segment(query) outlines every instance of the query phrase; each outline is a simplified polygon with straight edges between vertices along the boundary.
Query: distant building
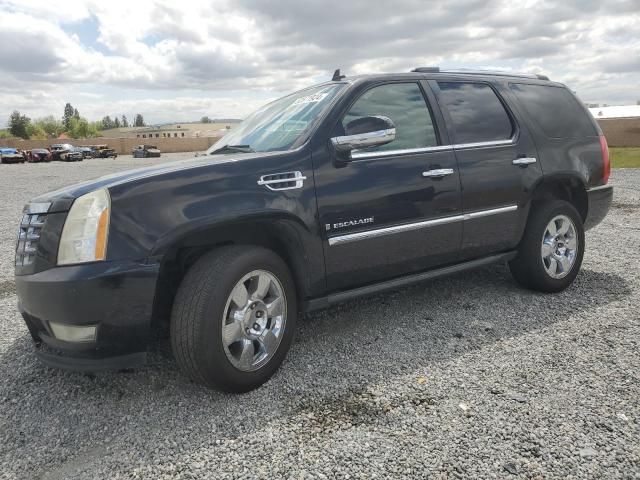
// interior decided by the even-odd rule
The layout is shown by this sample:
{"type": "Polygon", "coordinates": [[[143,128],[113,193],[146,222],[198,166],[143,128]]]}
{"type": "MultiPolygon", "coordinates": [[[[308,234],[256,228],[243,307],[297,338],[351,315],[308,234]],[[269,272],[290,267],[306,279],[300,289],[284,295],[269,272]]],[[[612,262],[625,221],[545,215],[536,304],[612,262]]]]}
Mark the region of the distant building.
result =
{"type": "Polygon", "coordinates": [[[593,116],[597,119],[624,118],[633,118],[640,117],[640,105],[628,105],[624,106],[606,106],[590,107],[589,109],[593,116]]]}
{"type": "Polygon", "coordinates": [[[218,137],[225,133],[228,130],[234,127],[237,123],[228,122],[230,123],[198,123],[176,124],[156,126],[134,127],[110,129],[102,131],[103,137],[118,138],[132,138],[145,139],[168,138],[218,137]]]}

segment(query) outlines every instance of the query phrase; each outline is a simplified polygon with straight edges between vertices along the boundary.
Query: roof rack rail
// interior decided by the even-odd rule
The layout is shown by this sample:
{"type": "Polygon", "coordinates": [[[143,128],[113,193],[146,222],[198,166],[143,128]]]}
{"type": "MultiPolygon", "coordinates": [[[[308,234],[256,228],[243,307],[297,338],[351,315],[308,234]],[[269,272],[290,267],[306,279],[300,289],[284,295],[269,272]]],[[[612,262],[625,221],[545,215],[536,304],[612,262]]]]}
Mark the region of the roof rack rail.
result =
{"type": "Polygon", "coordinates": [[[540,74],[511,72],[509,71],[472,69],[441,69],[438,67],[420,67],[412,69],[411,72],[426,73],[441,73],[460,74],[477,75],[500,76],[504,76],[536,79],[543,80],[549,80],[548,76],[540,74]]]}

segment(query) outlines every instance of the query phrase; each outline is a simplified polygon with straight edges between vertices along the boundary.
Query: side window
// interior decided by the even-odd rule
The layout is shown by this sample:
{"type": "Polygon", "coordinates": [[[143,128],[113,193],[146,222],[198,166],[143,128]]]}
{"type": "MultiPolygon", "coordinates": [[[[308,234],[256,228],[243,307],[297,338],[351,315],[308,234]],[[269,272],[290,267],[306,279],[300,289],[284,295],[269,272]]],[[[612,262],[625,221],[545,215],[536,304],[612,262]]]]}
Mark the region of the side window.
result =
{"type": "Polygon", "coordinates": [[[581,106],[576,98],[566,89],[561,87],[525,84],[510,84],[510,87],[531,118],[546,135],[551,138],[568,138],[596,136],[597,132],[585,108],[581,106]]]}
{"type": "Polygon", "coordinates": [[[513,125],[504,107],[494,91],[489,85],[481,83],[449,82],[437,82],[441,92],[439,99],[450,115],[456,144],[497,141],[511,139],[513,132],[513,125]]]}
{"type": "Polygon", "coordinates": [[[382,146],[365,149],[369,151],[385,151],[428,147],[437,145],[437,139],[432,118],[421,90],[417,83],[400,83],[377,86],[367,91],[355,102],[342,120],[343,129],[350,122],[360,117],[380,115],[390,118],[396,126],[396,137],[394,141],[382,146]]]}

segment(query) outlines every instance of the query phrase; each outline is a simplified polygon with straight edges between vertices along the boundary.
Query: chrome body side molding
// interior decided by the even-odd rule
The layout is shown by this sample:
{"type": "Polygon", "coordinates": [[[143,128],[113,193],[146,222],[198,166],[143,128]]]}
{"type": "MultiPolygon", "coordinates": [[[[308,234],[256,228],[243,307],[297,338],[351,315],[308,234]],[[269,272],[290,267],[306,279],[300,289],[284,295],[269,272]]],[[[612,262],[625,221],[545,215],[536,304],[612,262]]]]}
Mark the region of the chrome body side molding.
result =
{"type": "Polygon", "coordinates": [[[404,149],[381,151],[370,151],[372,152],[353,150],[351,157],[354,160],[367,159],[372,158],[412,154],[433,152],[448,151],[453,149],[453,145],[444,145],[440,146],[434,146],[418,148],[404,149]]]}
{"type": "Polygon", "coordinates": [[[446,151],[476,148],[498,147],[511,145],[515,143],[515,137],[510,139],[504,140],[481,142],[457,144],[443,145],[416,148],[381,151],[363,151],[353,150],[351,157],[354,160],[358,160],[392,156],[446,151]]]}
{"type": "Polygon", "coordinates": [[[454,149],[460,150],[458,149],[480,148],[491,147],[506,146],[511,145],[515,143],[515,137],[506,140],[490,141],[480,142],[457,144],[453,145],[454,149]]]}
{"type": "Polygon", "coordinates": [[[517,204],[503,207],[473,212],[418,222],[370,230],[337,236],[331,237],[328,240],[330,246],[383,236],[419,229],[432,227],[445,224],[475,219],[493,215],[516,211],[518,208],[517,204]]]}

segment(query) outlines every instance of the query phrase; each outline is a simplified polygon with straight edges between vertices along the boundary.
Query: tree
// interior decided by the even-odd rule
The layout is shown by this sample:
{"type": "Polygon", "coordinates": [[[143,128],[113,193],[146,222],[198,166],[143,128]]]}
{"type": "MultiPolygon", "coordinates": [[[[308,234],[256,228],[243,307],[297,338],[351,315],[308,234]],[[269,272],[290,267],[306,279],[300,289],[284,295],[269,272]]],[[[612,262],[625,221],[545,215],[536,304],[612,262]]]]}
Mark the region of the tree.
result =
{"type": "Polygon", "coordinates": [[[114,128],[114,125],[112,120],[110,116],[106,115],[102,120],[102,128],[105,129],[105,130],[114,128]]]}
{"type": "Polygon", "coordinates": [[[145,126],[145,123],[142,115],[141,114],[137,114],[135,115],[134,126],[137,127],[141,127],[145,126]]]}
{"type": "Polygon", "coordinates": [[[28,128],[30,124],[30,119],[24,115],[23,115],[18,111],[16,110],[12,112],[9,118],[9,131],[13,136],[18,137],[25,139],[29,139],[28,128]]]}
{"type": "Polygon", "coordinates": [[[64,108],[63,123],[66,130],[70,130],[70,121],[72,117],[74,117],[75,110],[71,104],[67,103],[64,108]]]}
{"type": "Polygon", "coordinates": [[[43,128],[39,123],[34,123],[27,124],[27,134],[30,139],[34,139],[43,140],[47,138],[47,134],[43,128]]]}
{"type": "Polygon", "coordinates": [[[129,127],[129,124],[127,119],[125,115],[122,115],[121,124],[122,127],[127,128],[129,127]]]}
{"type": "Polygon", "coordinates": [[[211,123],[211,122],[210,118],[207,116],[203,116],[200,121],[200,123],[206,123],[204,124],[211,123]]]}
{"type": "Polygon", "coordinates": [[[82,138],[87,138],[99,136],[100,132],[100,127],[101,122],[89,122],[84,118],[76,118],[75,116],[70,119],[70,128],[68,132],[71,137],[75,139],[82,138]]]}
{"type": "Polygon", "coordinates": [[[43,130],[48,137],[56,138],[65,130],[64,126],[62,122],[51,115],[32,121],[35,125],[43,130]]]}
{"type": "Polygon", "coordinates": [[[77,119],[80,119],[80,115],[77,109],[75,107],[74,110],[73,117],[77,119]]]}
{"type": "Polygon", "coordinates": [[[115,118],[114,123],[114,128],[120,128],[121,125],[120,122],[119,118],[117,116],[113,117],[115,118]]]}

